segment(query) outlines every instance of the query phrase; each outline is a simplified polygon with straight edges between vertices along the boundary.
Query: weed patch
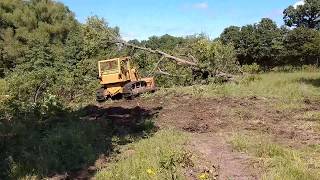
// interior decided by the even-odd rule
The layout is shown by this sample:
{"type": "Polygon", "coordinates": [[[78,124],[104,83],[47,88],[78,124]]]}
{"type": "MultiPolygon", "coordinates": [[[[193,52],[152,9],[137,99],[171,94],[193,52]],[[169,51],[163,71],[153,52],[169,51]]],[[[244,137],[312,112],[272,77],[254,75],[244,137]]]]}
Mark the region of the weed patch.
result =
{"type": "Polygon", "coordinates": [[[230,142],[234,149],[241,152],[245,152],[250,154],[258,158],[261,162],[262,166],[265,170],[263,177],[263,179],[269,179],[304,180],[315,180],[320,178],[320,172],[315,168],[309,167],[309,165],[305,158],[305,153],[301,151],[291,149],[278,144],[272,142],[268,137],[262,136],[250,136],[242,134],[236,134],[231,138],[230,142]]]}
{"type": "Polygon", "coordinates": [[[184,178],[181,171],[181,165],[187,160],[186,154],[182,148],[183,143],[187,140],[185,134],[180,133],[173,130],[164,130],[160,131],[153,136],[147,139],[144,139],[135,143],[129,145],[121,151],[124,152],[129,151],[131,152],[129,156],[125,154],[129,153],[123,153],[106,168],[97,173],[96,179],[100,180],[109,179],[117,180],[128,179],[178,179],[184,178]]]}

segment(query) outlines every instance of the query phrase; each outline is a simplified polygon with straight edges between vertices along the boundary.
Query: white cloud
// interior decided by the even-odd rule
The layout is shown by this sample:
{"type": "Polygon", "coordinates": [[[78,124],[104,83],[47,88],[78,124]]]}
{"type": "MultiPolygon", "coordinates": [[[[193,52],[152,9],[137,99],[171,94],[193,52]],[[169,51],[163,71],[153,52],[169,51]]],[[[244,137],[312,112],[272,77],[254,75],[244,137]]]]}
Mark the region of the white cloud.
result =
{"type": "Polygon", "coordinates": [[[197,3],[193,4],[193,6],[192,7],[196,9],[208,9],[209,7],[209,6],[207,2],[200,2],[202,3],[197,3]]]}
{"type": "Polygon", "coordinates": [[[304,0],[301,0],[297,2],[292,6],[295,8],[296,8],[301,5],[304,5],[305,4],[304,0]]]}
{"type": "Polygon", "coordinates": [[[137,36],[135,34],[131,32],[126,32],[128,33],[121,33],[121,36],[123,40],[127,41],[132,40],[137,38],[137,36]]]}

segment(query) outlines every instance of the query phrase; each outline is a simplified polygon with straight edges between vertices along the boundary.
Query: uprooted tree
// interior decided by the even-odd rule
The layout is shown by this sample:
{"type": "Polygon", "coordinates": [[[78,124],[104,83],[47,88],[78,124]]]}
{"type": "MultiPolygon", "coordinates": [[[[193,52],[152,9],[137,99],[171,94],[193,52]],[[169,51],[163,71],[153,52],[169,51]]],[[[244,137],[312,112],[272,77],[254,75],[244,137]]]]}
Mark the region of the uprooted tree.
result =
{"type": "MultiPolygon", "coordinates": [[[[118,36],[111,32],[110,35],[112,40],[110,42],[122,45],[132,49],[133,53],[137,50],[141,50],[152,54],[156,54],[159,59],[154,63],[154,67],[151,73],[155,73],[159,74],[172,76],[172,74],[162,70],[160,66],[162,64],[166,69],[166,65],[161,62],[168,60],[174,62],[178,65],[191,69],[193,76],[201,76],[202,79],[206,79],[210,77],[217,77],[222,78],[225,80],[234,80],[234,73],[241,72],[236,59],[236,55],[233,46],[230,44],[224,45],[219,41],[211,41],[204,36],[193,36],[187,37],[185,42],[181,45],[177,44],[171,52],[173,54],[179,54],[177,55],[172,55],[162,50],[154,49],[147,47],[124,41],[118,36]]],[[[162,37],[170,37],[168,34],[162,37]]]]}

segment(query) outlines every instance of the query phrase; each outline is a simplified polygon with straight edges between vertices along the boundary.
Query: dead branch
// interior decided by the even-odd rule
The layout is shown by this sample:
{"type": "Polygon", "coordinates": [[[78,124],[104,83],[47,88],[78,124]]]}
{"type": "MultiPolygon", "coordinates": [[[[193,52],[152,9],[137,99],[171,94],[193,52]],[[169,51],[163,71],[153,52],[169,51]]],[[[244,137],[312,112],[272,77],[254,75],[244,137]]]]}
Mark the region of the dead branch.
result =
{"type": "Polygon", "coordinates": [[[165,57],[163,55],[160,59],[155,65],[154,69],[152,70],[148,76],[149,76],[156,71],[156,70],[160,64],[161,62],[165,57]]]}
{"type": "Polygon", "coordinates": [[[156,70],[156,74],[163,75],[165,75],[173,77],[184,77],[187,75],[174,75],[162,70],[161,70],[159,67],[157,72],[156,70]]]}
{"type": "Polygon", "coordinates": [[[219,72],[217,73],[213,76],[223,78],[227,80],[228,81],[236,81],[237,76],[235,75],[230,74],[221,72],[219,72]]]}
{"type": "Polygon", "coordinates": [[[171,76],[173,76],[173,75],[167,72],[163,71],[159,68],[157,72],[155,73],[158,74],[171,76]]]}
{"type": "Polygon", "coordinates": [[[166,58],[176,61],[178,64],[185,65],[194,66],[198,66],[198,64],[194,62],[191,62],[181,58],[173,56],[169,54],[159,50],[155,50],[148,48],[135,45],[127,42],[123,40],[118,40],[114,42],[117,43],[122,44],[126,46],[131,47],[142,50],[152,53],[161,55],[166,58]]]}
{"type": "Polygon", "coordinates": [[[192,62],[198,63],[198,61],[193,55],[189,54],[187,55],[194,61],[192,62]]]}
{"type": "Polygon", "coordinates": [[[43,88],[47,85],[47,77],[46,79],[42,81],[40,85],[38,87],[34,96],[34,103],[36,103],[38,98],[38,96],[43,92],[41,92],[43,88]]]}

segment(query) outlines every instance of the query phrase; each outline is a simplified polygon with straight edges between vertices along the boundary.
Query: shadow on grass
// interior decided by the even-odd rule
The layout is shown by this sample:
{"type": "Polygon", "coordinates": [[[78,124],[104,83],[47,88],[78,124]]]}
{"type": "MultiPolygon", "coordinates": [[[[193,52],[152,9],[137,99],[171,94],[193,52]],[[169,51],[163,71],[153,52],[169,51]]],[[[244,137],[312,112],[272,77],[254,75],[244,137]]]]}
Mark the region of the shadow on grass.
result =
{"type": "Polygon", "coordinates": [[[303,78],[299,79],[299,82],[312,85],[312,86],[316,87],[320,87],[320,78],[318,79],[314,79],[303,78]]]}
{"type": "MultiPolygon", "coordinates": [[[[138,106],[133,108],[113,107],[104,108],[92,105],[90,105],[76,111],[61,109],[56,110],[46,117],[45,121],[30,123],[35,117],[34,113],[27,114],[28,119],[21,121],[19,125],[23,128],[18,131],[14,129],[11,131],[16,133],[14,136],[1,138],[0,146],[2,153],[0,169],[3,173],[0,173],[0,179],[14,179],[30,175],[37,175],[41,177],[55,177],[62,174],[62,179],[74,179],[80,176],[83,178],[89,178],[88,167],[92,167],[96,161],[102,156],[107,157],[116,152],[114,146],[123,145],[132,142],[133,139],[145,138],[157,130],[152,120],[161,108],[149,109],[145,109],[138,106]],[[128,140],[127,136],[132,137],[128,140]],[[114,142],[113,139],[119,139],[114,142]]],[[[18,121],[22,117],[17,117],[18,121]]]]}

